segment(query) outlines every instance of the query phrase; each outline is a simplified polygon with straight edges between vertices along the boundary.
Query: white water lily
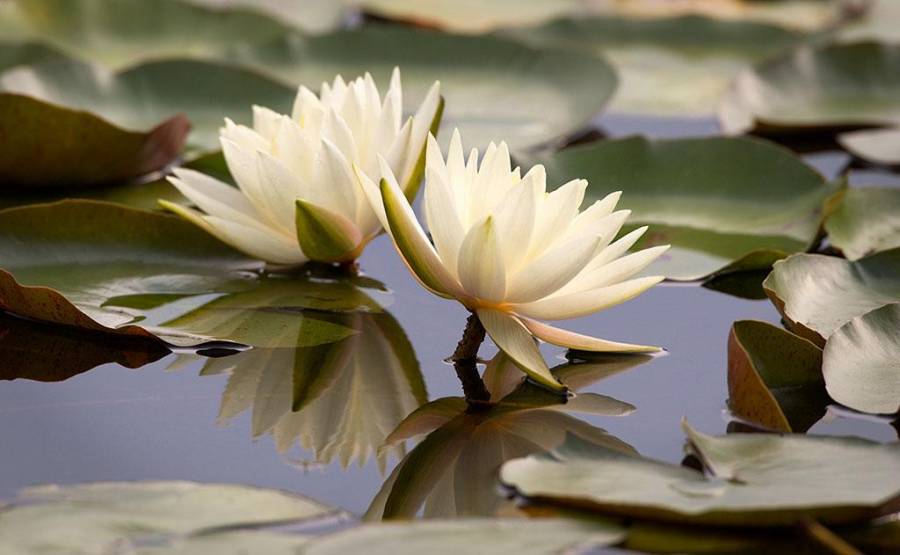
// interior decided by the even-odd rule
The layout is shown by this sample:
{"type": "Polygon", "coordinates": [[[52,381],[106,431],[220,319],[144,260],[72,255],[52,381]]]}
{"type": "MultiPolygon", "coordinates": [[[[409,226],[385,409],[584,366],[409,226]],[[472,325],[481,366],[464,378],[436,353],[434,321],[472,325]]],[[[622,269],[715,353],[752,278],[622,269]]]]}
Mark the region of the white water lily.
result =
{"type": "Polygon", "coordinates": [[[424,164],[426,138],[430,130],[436,132],[443,104],[436,81],[415,114],[402,123],[403,103],[399,70],[395,68],[383,102],[370,74],[347,83],[338,75],[331,85],[323,83],[320,98],[301,85],[291,115],[283,115],[263,107],[253,106],[253,128],[227,121],[220,133],[221,149],[238,189],[191,169],[176,169],[170,182],[203,212],[162,200],[161,204],[246,254],[275,264],[300,264],[310,260],[325,262],[346,262],[356,259],[370,240],[383,229],[353,174],[352,166],[377,181],[384,167],[400,178],[401,190],[411,198],[415,197],[424,164]]]}
{"type": "Polygon", "coordinates": [[[597,352],[654,352],[660,348],[609,341],[562,330],[539,321],[583,317],[629,300],[661,281],[663,276],[634,277],[669,247],[659,246],[627,253],[647,229],[643,226],[613,241],[630,213],[626,210],[614,211],[621,193],[615,191],[579,213],[587,185],[584,179],[575,179],[548,193],[544,166],[536,165],[522,177],[519,168],[512,169],[507,144],[489,145],[479,166],[477,149],[465,159],[459,132],[453,133],[446,162],[434,137],[429,135],[426,159],[424,213],[433,242],[429,240],[386,161],[380,162],[383,178],[378,186],[361,167],[356,173],[385,229],[390,233],[402,258],[420,283],[437,295],[455,299],[477,315],[495,344],[536,381],[557,389],[564,387],[552,376],[533,338],[569,348],[597,352]]]}

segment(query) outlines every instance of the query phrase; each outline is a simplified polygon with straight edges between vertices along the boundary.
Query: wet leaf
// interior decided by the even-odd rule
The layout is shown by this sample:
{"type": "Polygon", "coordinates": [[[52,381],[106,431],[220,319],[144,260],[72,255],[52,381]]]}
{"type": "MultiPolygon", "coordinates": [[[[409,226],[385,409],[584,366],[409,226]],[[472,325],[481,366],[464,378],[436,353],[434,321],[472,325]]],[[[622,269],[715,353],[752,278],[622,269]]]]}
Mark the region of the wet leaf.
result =
{"type": "Polygon", "coordinates": [[[116,363],[127,368],[137,368],[155,361],[168,354],[169,350],[154,341],[86,333],[77,330],[37,323],[0,313],[0,380],[26,379],[47,382],[61,381],[108,363],[116,363]]]}
{"type": "Polygon", "coordinates": [[[825,415],[829,399],[825,391],[822,375],[822,350],[810,342],[778,327],[764,322],[746,320],[733,323],[728,342],[728,375],[729,407],[736,416],[769,429],[784,432],[805,432],[825,415]]]}
{"type": "Polygon", "coordinates": [[[435,555],[456,555],[460,553],[516,553],[522,555],[547,555],[567,552],[576,548],[595,547],[619,543],[624,537],[624,530],[615,524],[603,522],[568,519],[461,519],[457,520],[436,520],[383,524],[368,524],[327,535],[311,541],[302,552],[307,555],[324,555],[354,553],[365,553],[373,555],[396,555],[429,553],[435,555]]]}
{"type": "MultiPolygon", "coordinates": [[[[611,416],[627,415],[635,409],[629,404],[597,393],[579,393],[566,402],[558,394],[522,381],[521,374],[504,354],[498,354],[489,364],[485,374],[485,383],[500,388],[493,391],[491,403],[468,406],[464,398],[441,398],[421,406],[405,418],[384,442],[390,446],[424,434],[428,434],[397,466],[385,482],[366,513],[368,519],[413,517],[421,508],[427,518],[495,515],[506,502],[495,493],[497,469],[507,460],[553,448],[562,443],[567,434],[573,434],[585,440],[629,453],[635,453],[631,446],[603,430],[571,415],[578,412],[611,416]]],[[[552,370],[562,379],[568,374],[579,378],[565,383],[571,388],[584,386],[647,361],[648,356],[632,356],[630,365],[620,356],[609,361],[562,365],[552,370]]]]}
{"type": "Polygon", "coordinates": [[[890,304],[857,317],[840,327],[829,337],[824,350],[823,373],[827,390],[833,399],[851,408],[868,413],[900,413],[900,328],[900,304],[890,304]]]}
{"type": "Polygon", "coordinates": [[[513,150],[521,150],[561,139],[585,126],[610,98],[616,86],[616,78],[612,69],[605,61],[596,57],[551,49],[534,49],[511,40],[498,37],[465,37],[393,26],[369,26],[358,30],[344,31],[317,37],[307,37],[295,34],[235,51],[232,59],[264,70],[289,83],[302,83],[316,91],[323,81],[331,81],[338,72],[348,78],[369,71],[380,85],[386,85],[393,67],[401,67],[406,106],[416,106],[436,79],[441,81],[441,91],[447,102],[440,129],[446,137],[458,126],[469,146],[485,147],[489,141],[505,140],[513,150]]]}
{"type": "MultiPolygon", "coordinates": [[[[69,151],[52,148],[57,142],[45,143],[50,118],[69,117],[52,127],[69,143],[60,143],[61,147],[79,146],[74,140],[93,125],[99,129],[95,142],[81,146],[82,164],[100,165],[98,161],[106,160],[103,149],[116,149],[134,130],[151,130],[169,120],[179,122],[182,141],[187,118],[192,129],[187,142],[194,148],[212,150],[219,149],[218,132],[226,116],[239,123],[249,123],[251,116],[250,105],[259,104],[284,113],[288,113],[295,94],[294,88],[277,82],[253,71],[219,63],[194,60],[151,61],[115,73],[100,67],[73,61],[48,63],[10,70],[0,76],[0,91],[7,93],[0,102],[0,109],[9,110],[9,116],[0,120],[5,121],[24,110],[22,103],[30,110],[16,120],[17,124],[3,134],[14,139],[4,148],[6,158],[23,160],[26,172],[49,172],[52,168],[40,168],[25,149],[28,145],[39,146],[41,151],[32,155],[55,156],[73,163],[78,161],[69,151]],[[23,128],[27,122],[32,128],[23,128]]],[[[146,148],[151,152],[168,143],[157,136],[146,148]]],[[[56,184],[70,184],[76,178],[66,179],[62,173],[55,179],[56,184]]],[[[165,165],[161,163],[139,168],[145,173],[165,165]]],[[[168,162],[182,146],[179,142],[164,162],[168,162]]],[[[78,173],[78,168],[63,166],[68,171],[78,173]]],[[[111,164],[118,158],[110,158],[104,163],[111,164]]],[[[33,177],[34,182],[47,181],[33,177]]]]}
{"type": "Polygon", "coordinates": [[[856,157],[876,164],[889,165],[900,165],[900,128],[892,127],[880,129],[856,131],[842,134],[838,136],[838,142],[847,150],[856,157]]]}
{"type": "Polygon", "coordinates": [[[237,485],[184,482],[151,482],[103,482],[70,486],[40,486],[24,490],[13,505],[0,512],[0,550],[11,555],[34,553],[81,555],[109,553],[115,548],[121,549],[140,542],[196,533],[215,528],[246,526],[289,521],[299,521],[337,514],[335,510],[304,497],[284,492],[237,485]]]}
{"type": "Polygon", "coordinates": [[[825,226],[831,245],[840,250],[849,260],[855,260],[877,252],[900,247],[900,189],[868,187],[848,189],[845,196],[835,211],[826,219],[825,226]]]}
{"type": "Polygon", "coordinates": [[[763,269],[791,253],[806,250],[817,236],[827,200],[841,188],[836,184],[827,184],[819,174],[785,149],[761,140],[746,138],[715,138],[650,141],[639,136],[566,149],[545,160],[548,173],[558,184],[577,177],[589,180],[586,202],[591,202],[613,191],[623,191],[620,207],[632,210],[627,229],[647,224],[651,228],[635,248],[669,243],[673,247],[647,270],[648,274],[662,274],[671,279],[690,280],[733,271],[763,269]]]}
{"type": "Polygon", "coordinates": [[[804,519],[814,519],[826,524],[848,524],[867,520],[880,514],[900,497],[900,444],[883,445],[862,439],[763,434],[739,434],[721,437],[705,436],[685,426],[693,452],[704,462],[708,475],[690,468],[625,454],[572,437],[556,451],[507,462],[501,470],[501,481],[531,500],[575,506],[605,514],[684,524],[703,524],[748,527],[793,525],[804,519]]]}
{"type": "Polygon", "coordinates": [[[786,56],[767,61],[738,77],[720,107],[719,118],[723,130],[732,135],[754,130],[767,133],[840,130],[900,123],[900,45],[861,42],[816,48],[803,47],[786,56]]]}
{"type": "Polygon", "coordinates": [[[900,249],[891,249],[854,261],[816,254],[797,254],[775,264],[773,270],[764,282],[764,288],[792,331],[822,346],[827,338],[840,327],[852,319],[887,304],[900,302],[900,249]]]}
{"type": "Polygon", "coordinates": [[[695,15],[677,17],[651,18],[607,17],[586,17],[558,20],[539,27],[517,30],[510,33],[517,38],[538,46],[564,47],[572,51],[593,53],[606,56],[616,69],[621,82],[609,110],[618,112],[672,116],[710,116],[728,88],[731,81],[741,70],[769,57],[786,51],[810,38],[801,33],[765,23],[723,20],[695,15]]]}
{"type": "Polygon", "coordinates": [[[333,312],[381,310],[377,302],[355,285],[355,281],[343,278],[313,279],[303,274],[259,276],[260,263],[247,258],[179,218],[95,201],[76,200],[0,210],[0,307],[12,313],[45,322],[109,334],[160,337],[172,344],[195,345],[216,339],[263,347],[292,347],[330,342],[352,335],[353,331],[324,317],[333,312]]]}

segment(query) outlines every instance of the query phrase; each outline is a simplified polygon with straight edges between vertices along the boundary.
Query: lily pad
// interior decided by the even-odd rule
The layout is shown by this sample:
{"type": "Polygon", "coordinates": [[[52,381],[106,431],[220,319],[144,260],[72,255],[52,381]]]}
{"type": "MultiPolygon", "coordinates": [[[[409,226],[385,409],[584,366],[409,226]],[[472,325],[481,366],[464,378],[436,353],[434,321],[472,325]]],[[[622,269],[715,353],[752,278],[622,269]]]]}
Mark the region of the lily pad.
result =
{"type": "Polygon", "coordinates": [[[263,530],[238,530],[232,531],[216,532],[176,539],[165,545],[141,546],[123,555],[247,555],[251,554],[272,555],[297,555],[305,544],[310,540],[309,536],[281,533],[263,530]]]}
{"type": "Polygon", "coordinates": [[[247,9],[213,9],[179,0],[155,0],[151,2],[138,0],[10,0],[9,17],[14,17],[26,29],[25,33],[48,43],[79,59],[101,63],[111,68],[127,67],[150,59],[179,58],[207,58],[216,56],[236,43],[266,41],[291,29],[264,15],[247,9]]]}
{"type": "Polygon", "coordinates": [[[616,524],[599,521],[568,519],[460,519],[365,525],[330,534],[311,541],[303,550],[304,555],[341,555],[349,553],[365,553],[371,555],[418,555],[425,552],[434,555],[457,555],[461,553],[515,553],[521,555],[548,555],[568,552],[577,548],[606,546],[618,543],[625,537],[625,530],[616,524]]]}
{"type": "MultiPolygon", "coordinates": [[[[46,127],[37,126],[56,113],[72,114],[68,118],[51,126],[64,137],[73,136],[60,147],[70,147],[92,125],[100,126],[105,133],[81,151],[86,163],[97,164],[97,159],[105,160],[103,149],[117,148],[117,141],[124,141],[131,129],[151,129],[173,118],[179,123],[179,140],[183,140],[187,117],[192,130],[187,142],[195,149],[218,150],[218,131],[226,116],[241,124],[250,122],[252,104],[260,104],[284,113],[288,113],[295,94],[295,89],[249,70],[213,62],[179,60],[151,62],[114,73],[100,67],[73,61],[48,63],[11,70],[0,75],[0,91],[13,100],[0,100],[0,109],[11,111],[10,116],[22,111],[20,104],[25,102],[37,115],[28,113],[30,128],[22,129],[23,115],[12,121],[8,116],[0,120],[18,124],[3,133],[11,139],[4,151],[12,149],[15,156],[28,162],[26,147],[40,143],[47,156],[63,157],[69,151],[46,148],[46,127]]],[[[24,168],[25,172],[49,172],[32,162],[24,168]]],[[[77,171],[77,166],[63,166],[68,172],[77,171]]],[[[157,164],[149,168],[141,168],[145,173],[161,166],[157,164]]],[[[181,145],[179,141],[170,155],[177,153],[181,145]]],[[[164,141],[157,137],[152,146],[164,141]]]]}
{"type": "Polygon", "coordinates": [[[258,44],[235,50],[231,59],[266,71],[289,83],[302,83],[316,90],[323,81],[330,81],[335,75],[354,76],[369,71],[382,86],[386,84],[393,67],[399,67],[402,73],[405,103],[409,106],[417,105],[435,80],[441,80],[441,93],[447,99],[441,127],[446,136],[457,126],[469,143],[483,148],[490,141],[505,140],[513,150],[521,150],[564,138],[584,127],[612,96],[616,86],[616,76],[608,63],[597,57],[553,49],[534,49],[512,40],[489,36],[475,37],[459,36],[393,26],[370,26],[311,38],[298,34],[286,35],[265,44],[258,44]]]}
{"type": "Polygon", "coordinates": [[[719,109],[720,124],[727,134],[739,134],[753,130],[764,133],[824,131],[900,124],[900,46],[871,42],[860,42],[820,47],[802,47],[786,56],[764,62],[752,70],[745,71],[736,79],[719,109]]]}
{"type": "Polygon", "coordinates": [[[825,345],[825,340],[840,327],[854,318],[887,304],[900,302],[900,248],[885,251],[854,261],[816,254],[797,254],[777,263],[764,283],[765,290],[784,318],[791,330],[821,346],[825,345]]]}
{"type": "Polygon", "coordinates": [[[53,61],[64,60],[68,58],[60,52],[46,45],[38,42],[18,41],[11,41],[5,40],[0,42],[0,72],[5,71],[11,68],[22,65],[30,65],[53,61]]]}
{"type": "Polygon", "coordinates": [[[856,157],[872,163],[886,165],[900,165],[900,127],[857,131],[845,133],[838,136],[838,142],[848,151],[856,157]]]}
{"type": "Polygon", "coordinates": [[[481,2],[477,0],[421,0],[417,2],[410,2],[403,0],[358,0],[358,4],[368,13],[382,17],[441,29],[456,33],[479,34],[503,28],[535,25],[562,16],[586,11],[583,1],[577,0],[495,0],[491,2],[481,2]]]}
{"type": "Polygon", "coordinates": [[[855,260],[874,253],[900,247],[900,189],[868,187],[848,189],[841,203],[825,222],[825,226],[831,245],[840,250],[849,260],[855,260]]]}
{"type": "MultiPolygon", "coordinates": [[[[375,454],[383,472],[392,449],[378,450],[394,427],[408,414],[427,400],[425,385],[412,346],[396,320],[388,313],[355,313],[333,314],[333,322],[355,332],[350,336],[331,343],[293,349],[254,349],[223,358],[209,359],[200,374],[230,374],[220,407],[219,420],[224,424],[247,410],[252,412],[252,432],[255,437],[271,433],[279,452],[287,452],[298,442],[302,448],[312,451],[316,462],[326,465],[336,459],[345,467],[352,463],[362,466],[375,454]]],[[[398,446],[392,454],[403,456],[402,446],[398,446]]]]}
{"type": "Polygon", "coordinates": [[[198,533],[211,529],[300,521],[336,514],[336,510],[306,498],[285,492],[228,484],[202,484],[190,482],[101,482],[68,486],[40,486],[24,490],[13,505],[0,512],[0,551],[10,554],[49,553],[64,553],[74,555],[89,555],[107,553],[144,541],[198,533]]]}
{"type": "Polygon", "coordinates": [[[584,17],[558,20],[539,27],[511,31],[512,35],[530,44],[566,48],[574,52],[587,52],[607,56],[619,74],[621,84],[610,107],[611,111],[666,116],[712,116],[734,77],[742,70],[769,57],[785,52],[809,39],[805,34],[778,26],[755,22],[729,21],[696,15],[686,15],[679,17],[651,18],[607,17],[584,17]]]}
{"type": "Polygon", "coordinates": [[[168,349],[155,343],[81,332],[58,326],[49,326],[0,313],[0,380],[25,379],[46,382],[62,381],[106,363],[116,363],[127,368],[137,368],[158,360],[169,353],[168,349]]]}
{"type": "Polygon", "coordinates": [[[175,345],[195,345],[218,339],[263,347],[293,347],[337,341],[354,331],[327,319],[322,313],[359,310],[380,311],[379,304],[349,281],[341,279],[319,280],[301,276],[259,276],[260,262],[252,261],[175,216],[140,211],[104,202],[77,200],[0,210],[0,292],[0,309],[36,320],[102,333],[142,336],[156,341],[158,336],[175,345]]]}
{"type": "Polygon", "coordinates": [[[218,9],[242,8],[256,11],[310,33],[319,34],[334,30],[340,27],[347,14],[350,2],[343,0],[304,0],[302,4],[294,0],[189,0],[193,4],[202,5],[218,9]]]}
{"type": "Polygon", "coordinates": [[[728,342],[728,374],[729,408],[738,417],[772,430],[784,432],[805,432],[825,415],[829,399],[826,393],[822,376],[822,350],[810,342],[778,327],[764,322],[744,320],[733,323],[728,342]]]}
{"type": "Polygon", "coordinates": [[[535,455],[506,463],[501,470],[501,480],[528,499],[576,506],[606,514],[684,524],[702,524],[747,527],[796,525],[806,519],[814,519],[826,524],[848,524],[868,520],[890,509],[889,504],[900,499],[900,444],[884,445],[861,439],[762,434],[742,434],[720,437],[703,435],[684,425],[692,450],[704,464],[706,472],[625,454],[572,437],[560,448],[548,454],[535,455]]]}
{"type": "Polygon", "coordinates": [[[676,280],[692,280],[732,271],[766,269],[775,261],[792,253],[808,249],[816,239],[828,199],[840,189],[840,185],[826,183],[822,176],[787,150],[766,141],[750,138],[712,138],[651,141],[640,136],[565,149],[544,160],[548,174],[559,184],[575,178],[588,179],[587,202],[598,199],[613,191],[623,191],[620,207],[632,210],[628,229],[647,224],[651,228],[636,248],[669,243],[673,247],[646,270],[676,280]]]}
{"type": "MultiPolygon", "coordinates": [[[[491,390],[491,401],[469,406],[464,398],[448,397],[429,402],[408,415],[384,441],[387,447],[421,435],[428,434],[395,468],[368,509],[366,519],[413,517],[424,506],[424,516],[431,518],[496,515],[505,502],[495,492],[497,470],[505,460],[554,448],[563,442],[567,434],[573,434],[589,442],[605,445],[611,449],[634,453],[632,446],[569,413],[585,413],[618,417],[634,411],[633,405],[596,393],[579,393],[567,402],[554,393],[522,381],[521,373],[502,352],[492,360],[485,372],[484,381],[491,390]]],[[[561,365],[553,369],[554,374],[570,387],[584,386],[647,361],[651,357],[618,355],[598,362],[561,365]]]]}
{"type": "Polygon", "coordinates": [[[829,337],[824,350],[823,373],[827,389],[832,398],[849,407],[863,412],[892,414],[900,411],[900,319],[900,304],[890,304],[857,317],[844,324],[829,337]]]}

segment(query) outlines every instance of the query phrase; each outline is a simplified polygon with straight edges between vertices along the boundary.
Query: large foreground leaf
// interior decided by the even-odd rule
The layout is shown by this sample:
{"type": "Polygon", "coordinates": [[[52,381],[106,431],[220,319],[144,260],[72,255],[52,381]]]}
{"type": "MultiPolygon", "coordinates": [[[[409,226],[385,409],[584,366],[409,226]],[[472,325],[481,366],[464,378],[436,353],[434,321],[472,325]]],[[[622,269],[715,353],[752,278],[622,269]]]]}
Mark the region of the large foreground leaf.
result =
{"type": "Polygon", "coordinates": [[[823,372],[828,393],[837,401],[856,410],[873,413],[897,413],[900,409],[900,304],[890,304],[854,318],[839,328],[829,337],[824,349],[823,372]]]}
{"type": "Polygon", "coordinates": [[[864,521],[878,515],[900,497],[900,444],[883,445],[860,439],[763,434],[742,434],[720,437],[706,436],[686,427],[693,452],[704,462],[708,475],[693,469],[628,455],[573,438],[554,452],[508,462],[502,467],[501,480],[529,499],[578,506],[606,514],[689,524],[707,524],[743,527],[756,526],[791,525],[809,518],[836,524],[864,521]]]}
{"type": "Polygon", "coordinates": [[[797,254],[775,264],[773,270],[764,282],[764,288],[793,331],[821,346],[832,333],[852,319],[887,304],[900,302],[900,249],[892,249],[852,262],[835,257],[813,254],[797,254]]]}
{"type": "Polygon", "coordinates": [[[787,56],[764,62],[753,70],[742,73],[736,80],[720,108],[720,122],[726,133],[737,134],[754,129],[765,132],[779,132],[841,129],[895,124],[900,123],[900,46],[870,42],[799,49],[787,56]]]}
{"type": "MultiPolygon", "coordinates": [[[[23,173],[55,170],[41,168],[39,155],[70,162],[76,167],[64,166],[78,177],[79,168],[75,153],[87,158],[80,164],[120,163],[113,157],[106,159],[103,149],[115,149],[133,133],[124,130],[150,129],[182,113],[189,119],[192,131],[188,140],[189,144],[200,149],[218,149],[218,131],[227,116],[243,124],[250,121],[252,104],[259,104],[284,113],[288,112],[295,93],[294,88],[264,77],[252,71],[212,62],[181,60],[150,62],[114,74],[99,67],[76,62],[55,62],[11,70],[0,76],[0,91],[8,93],[0,98],[0,109],[9,111],[9,117],[0,118],[0,123],[23,111],[21,103],[31,101],[25,105],[32,111],[9,121],[18,124],[4,133],[11,139],[5,143],[3,156],[21,160],[25,166],[18,170],[23,173]],[[76,140],[92,126],[98,127],[97,136],[88,135],[89,142],[74,153],[65,150],[78,146],[76,140]],[[52,125],[52,118],[61,112],[69,117],[52,125]],[[30,153],[25,149],[38,145],[48,152],[30,153]],[[54,141],[47,141],[47,129],[54,129],[54,141]]],[[[149,145],[158,148],[161,139],[157,137],[149,145]]]]}
{"type": "Polygon", "coordinates": [[[263,347],[292,347],[330,342],[354,333],[322,315],[334,311],[379,310],[378,304],[348,280],[311,280],[303,275],[263,276],[245,270],[258,270],[262,264],[245,257],[178,218],[159,213],[144,212],[96,201],[67,201],[61,203],[14,208],[0,212],[0,309],[33,319],[98,332],[153,337],[148,329],[172,344],[193,345],[212,340],[225,340],[263,347]]]}
{"type": "Polygon", "coordinates": [[[386,85],[393,67],[401,68],[407,110],[415,107],[435,80],[440,80],[446,105],[441,127],[446,135],[458,126],[469,145],[483,147],[490,141],[506,140],[513,149],[523,149],[561,138],[580,129],[602,108],[615,89],[616,79],[612,69],[603,59],[551,49],[534,49],[500,37],[465,37],[391,26],[372,26],[318,37],[306,37],[298,34],[288,35],[269,43],[235,50],[233,59],[263,69],[290,83],[302,83],[317,91],[322,81],[331,81],[337,73],[349,78],[369,71],[382,86],[386,85]]]}
{"type": "Polygon", "coordinates": [[[647,271],[680,280],[696,279],[727,271],[762,269],[791,253],[806,250],[816,238],[827,200],[839,187],[826,183],[819,174],[786,150],[765,141],[746,138],[716,138],[651,141],[636,137],[565,149],[545,161],[550,179],[558,184],[577,177],[589,180],[587,201],[598,199],[613,191],[623,191],[620,207],[632,209],[629,226],[650,225],[650,230],[637,247],[671,243],[672,248],[647,271]]]}
{"type": "Polygon", "coordinates": [[[196,533],[211,529],[313,519],[337,512],[333,509],[306,498],[284,492],[227,484],[201,484],[189,482],[102,482],[71,486],[40,486],[24,490],[13,505],[0,512],[0,552],[11,555],[39,553],[77,555],[98,555],[126,548],[134,543],[196,533]]]}
{"type": "Polygon", "coordinates": [[[840,250],[849,260],[855,260],[870,254],[900,246],[900,188],[849,188],[838,208],[826,219],[825,226],[831,245],[840,250]]]}
{"type": "Polygon", "coordinates": [[[760,23],[723,21],[719,18],[693,16],[651,19],[620,17],[594,17],[559,20],[540,27],[513,31],[513,36],[530,44],[564,47],[576,52],[591,52],[607,56],[618,72],[621,82],[611,106],[613,111],[676,116],[711,116],[732,80],[742,69],[766,58],[785,51],[807,39],[803,34],[777,26],[760,23]]]}
{"type": "Polygon", "coordinates": [[[769,429],[785,432],[804,432],[824,416],[829,402],[822,376],[822,350],[810,342],[778,327],[764,322],[746,320],[734,322],[728,340],[728,406],[736,416],[769,429]]]}

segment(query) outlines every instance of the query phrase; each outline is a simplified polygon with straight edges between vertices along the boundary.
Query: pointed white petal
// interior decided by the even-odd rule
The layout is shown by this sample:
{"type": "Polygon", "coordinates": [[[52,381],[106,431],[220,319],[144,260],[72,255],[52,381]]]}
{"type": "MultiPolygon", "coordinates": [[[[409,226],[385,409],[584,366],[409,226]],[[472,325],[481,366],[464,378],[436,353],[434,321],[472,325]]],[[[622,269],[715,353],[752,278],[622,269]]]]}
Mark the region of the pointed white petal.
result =
{"type": "Polygon", "coordinates": [[[576,350],[595,352],[624,353],[648,353],[661,351],[660,347],[615,342],[580,334],[558,328],[527,318],[519,318],[529,332],[539,339],[552,344],[576,350]]]}
{"type": "Polygon", "coordinates": [[[323,195],[329,197],[328,201],[324,206],[337,213],[354,220],[357,216],[358,206],[357,192],[358,188],[350,163],[337,146],[327,139],[323,139],[318,175],[320,181],[316,184],[323,195]]]}
{"type": "Polygon", "coordinates": [[[271,205],[262,190],[256,155],[257,150],[248,150],[237,143],[223,136],[220,140],[228,169],[240,189],[252,204],[261,217],[268,221],[278,221],[271,205]]]}
{"type": "Polygon", "coordinates": [[[527,317],[546,320],[556,320],[582,317],[611,307],[631,299],[637,296],[663,280],[663,276],[652,276],[634,279],[602,288],[579,293],[555,295],[530,303],[512,305],[512,310],[527,317]]]}
{"type": "Polygon", "coordinates": [[[241,251],[256,258],[278,264],[298,264],[306,262],[308,258],[302,252],[293,237],[288,237],[274,230],[268,233],[263,232],[258,229],[215,217],[205,217],[206,221],[214,228],[217,237],[241,251]]]}
{"type": "Polygon", "coordinates": [[[529,303],[548,296],[559,290],[579,274],[594,255],[599,238],[582,237],[555,245],[520,269],[509,281],[506,300],[511,303],[529,303]]]}
{"type": "Polygon", "coordinates": [[[644,249],[630,254],[599,267],[584,275],[578,276],[562,293],[572,293],[596,289],[624,281],[644,269],[661,255],[668,250],[669,245],[665,245],[644,249]]]}
{"type": "Polygon", "coordinates": [[[469,230],[460,248],[457,274],[463,289],[469,294],[483,300],[499,302],[503,300],[506,292],[506,276],[500,244],[492,217],[488,217],[482,223],[478,224],[469,230]]]}
{"type": "Polygon", "coordinates": [[[399,176],[400,182],[405,184],[415,179],[417,173],[421,172],[420,166],[425,163],[423,157],[427,134],[432,131],[436,133],[443,110],[443,101],[440,95],[440,82],[436,81],[429,90],[425,98],[414,116],[405,165],[399,176]]]}
{"type": "Polygon", "coordinates": [[[509,275],[517,270],[526,260],[533,232],[538,200],[543,188],[531,175],[527,177],[512,188],[496,209],[494,214],[499,240],[503,247],[504,263],[509,275]]]}
{"type": "Polygon", "coordinates": [[[617,259],[627,252],[643,235],[647,230],[648,226],[642,226],[625,235],[603,249],[597,255],[589,264],[586,269],[586,273],[600,267],[605,264],[617,259]]]}
{"type": "Polygon", "coordinates": [[[542,356],[534,339],[521,322],[510,314],[495,310],[485,309],[478,309],[477,314],[485,329],[499,349],[512,359],[515,364],[531,378],[541,384],[556,390],[566,389],[552,374],[542,356]]]}
{"type": "Polygon", "coordinates": [[[256,105],[252,105],[253,121],[253,128],[260,136],[270,143],[274,140],[280,125],[280,121],[283,116],[268,108],[256,105]]]}
{"type": "Polygon", "coordinates": [[[194,170],[183,168],[176,168],[174,172],[176,176],[167,178],[182,194],[207,214],[235,220],[248,225],[258,225],[259,216],[255,209],[241,192],[235,188],[194,170]]]}
{"type": "Polygon", "coordinates": [[[298,196],[296,192],[303,188],[297,176],[286,167],[282,162],[266,152],[256,151],[260,190],[271,207],[276,219],[273,223],[288,234],[293,233],[295,227],[294,218],[295,212],[294,203],[298,196]]]}
{"type": "Polygon", "coordinates": [[[573,222],[571,232],[575,233],[586,230],[593,223],[611,214],[618,202],[622,194],[621,190],[609,194],[602,199],[597,201],[577,216],[573,222]]]}
{"type": "Polygon", "coordinates": [[[558,238],[565,236],[570,226],[578,213],[578,209],[583,199],[587,184],[586,180],[573,180],[546,195],[543,202],[539,203],[535,226],[535,232],[530,251],[530,256],[536,256],[550,245],[558,238]]]}
{"type": "Polygon", "coordinates": [[[445,267],[456,273],[459,252],[465,233],[458,215],[455,199],[449,185],[440,174],[429,172],[434,167],[430,165],[425,187],[423,203],[425,214],[426,222],[436,249],[445,267]]]}

